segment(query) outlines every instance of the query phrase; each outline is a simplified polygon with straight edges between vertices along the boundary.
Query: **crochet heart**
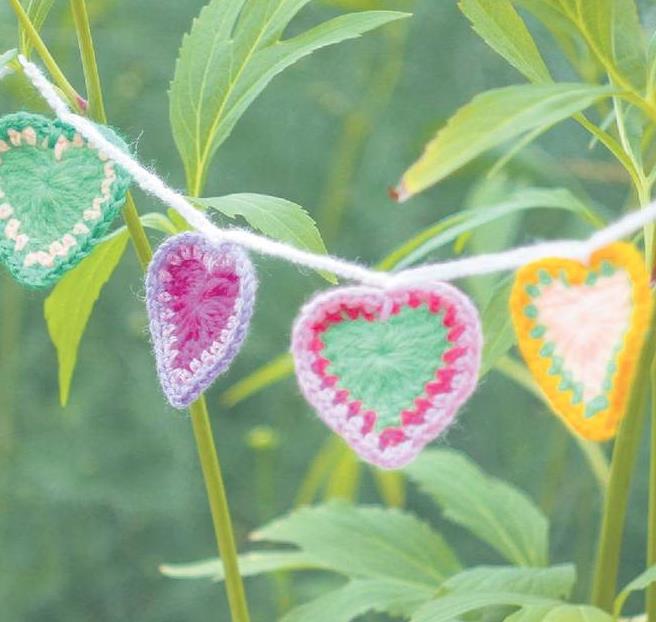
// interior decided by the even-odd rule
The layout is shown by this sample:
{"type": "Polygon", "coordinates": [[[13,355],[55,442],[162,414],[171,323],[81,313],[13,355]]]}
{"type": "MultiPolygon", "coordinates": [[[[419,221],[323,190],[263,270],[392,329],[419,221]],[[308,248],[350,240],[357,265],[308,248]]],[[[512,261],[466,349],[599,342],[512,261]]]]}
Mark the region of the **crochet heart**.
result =
{"type": "MultiPolygon", "coordinates": [[[[93,246],[105,233],[124,201],[130,182],[129,176],[102,153],[90,146],[84,138],[71,127],[57,120],[52,121],[42,116],[20,112],[0,119],[0,260],[5,262],[14,278],[27,286],[40,287],[52,284],[66,271],[72,268],[92,250],[93,246]]],[[[113,142],[126,146],[107,129],[102,130],[113,142]]]]}
{"type": "Polygon", "coordinates": [[[338,289],[319,295],[304,307],[294,326],[292,347],[299,384],[305,396],[327,425],[343,437],[363,459],[384,468],[398,468],[408,463],[452,422],[460,405],[469,397],[475,387],[479,368],[482,338],[479,320],[475,308],[461,292],[446,284],[434,284],[426,288],[408,287],[385,291],[361,287],[338,289]]]}
{"type": "Polygon", "coordinates": [[[520,349],[531,371],[555,412],[584,437],[599,441],[611,438],[624,414],[651,313],[651,295],[648,276],[642,256],[631,244],[615,243],[594,254],[587,265],[572,260],[550,259],[529,264],[518,271],[511,297],[511,310],[520,349]]]}
{"type": "Polygon", "coordinates": [[[170,238],[158,249],[149,267],[146,279],[147,304],[158,372],[163,390],[170,404],[177,408],[185,408],[198,398],[217,376],[225,371],[237,354],[247,333],[253,310],[257,283],[252,264],[241,248],[229,243],[214,243],[198,233],[183,233],[170,238]]]}

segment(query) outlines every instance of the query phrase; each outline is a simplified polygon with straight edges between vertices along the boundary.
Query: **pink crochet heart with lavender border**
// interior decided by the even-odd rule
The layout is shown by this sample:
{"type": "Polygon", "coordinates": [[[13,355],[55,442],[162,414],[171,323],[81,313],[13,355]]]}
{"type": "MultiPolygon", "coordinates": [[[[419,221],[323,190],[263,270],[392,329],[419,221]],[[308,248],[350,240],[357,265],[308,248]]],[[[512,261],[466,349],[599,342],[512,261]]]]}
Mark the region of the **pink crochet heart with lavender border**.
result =
{"type": "Polygon", "coordinates": [[[253,310],[257,283],[253,267],[247,255],[241,248],[230,243],[214,243],[198,233],[183,233],[172,237],[159,247],[149,267],[146,280],[147,304],[159,378],[165,395],[173,407],[182,409],[188,406],[200,396],[218,376],[226,370],[239,351],[247,333],[253,310]]]}
{"type": "Polygon", "coordinates": [[[342,437],[365,460],[383,468],[399,468],[411,461],[426,444],[438,436],[455,418],[458,408],[469,398],[477,383],[482,344],[482,335],[477,311],[464,294],[448,284],[439,283],[424,287],[406,287],[385,291],[362,287],[337,289],[319,295],[303,308],[293,330],[292,347],[299,384],[305,396],[324,422],[342,437]]]}

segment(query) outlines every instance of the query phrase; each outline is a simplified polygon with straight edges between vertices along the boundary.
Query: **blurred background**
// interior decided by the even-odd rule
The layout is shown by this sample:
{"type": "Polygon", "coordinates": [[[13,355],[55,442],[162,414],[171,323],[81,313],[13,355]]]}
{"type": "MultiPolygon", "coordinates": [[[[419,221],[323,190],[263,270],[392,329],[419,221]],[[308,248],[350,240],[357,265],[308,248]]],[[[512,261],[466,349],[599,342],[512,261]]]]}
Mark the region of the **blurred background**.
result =
{"type": "MultiPolygon", "coordinates": [[[[42,316],[44,293],[21,290],[4,273],[0,277],[0,614],[1,622],[126,622],[189,622],[229,619],[221,586],[204,581],[173,581],[158,574],[159,563],[191,561],[215,555],[214,539],[188,416],[168,407],[159,389],[148,339],[142,277],[131,247],[110,283],[104,289],[82,342],[69,406],[59,407],[56,359],[42,316]]],[[[557,127],[490,180],[485,175],[492,159],[484,159],[402,206],[388,199],[388,191],[445,119],[480,90],[523,81],[474,34],[453,0],[390,0],[387,6],[414,12],[412,19],[315,54],[279,76],[245,115],[212,167],[206,195],[257,192],[284,197],[303,205],[318,222],[330,252],[374,263],[418,231],[449,214],[519,186],[565,187],[599,204],[606,215],[620,214],[630,196],[626,178],[599,147],[589,151],[587,135],[572,121],[557,127]]],[[[250,336],[237,362],[207,395],[241,550],[248,548],[247,534],[262,523],[291,509],[308,468],[330,434],[300,397],[292,377],[230,408],[220,398],[228,387],[287,349],[291,324],[304,299],[327,284],[315,275],[272,260],[255,257],[262,285],[250,336]]],[[[464,450],[490,474],[509,480],[527,492],[551,517],[552,560],[580,563],[580,593],[587,589],[600,504],[597,484],[568,433],[540,402],[494,371],[486,377],[443,443],[464,450]]],[[[169,130],[167,90],[182,35],[205,2],[201,0],[93,0],[90,7],[109,117],[145,161],[176,188],[185,185],[182,168],[169,130]]],[[[570,216],[538,210],[519,221],[502,223],[477,234],[476,252],[558,235],[581,236],[585,230],[570,216]]],[[[646,501],[647,457],[643,447],[632,498],[621,582],[642,570],[646,501]]],[[[83,84],[67,2],[56,2],[42,34],[78,90],[83,84]]],[[[434,506],[409,487],[406,505],[443,532],[468,563],[499,563],[493,552],[442,520],[434,506]]],[[[255,622],[272,622],[280,602],[275,581],[265,576],[247,582],[255,622]]],[[[38,97],[13,77],[0,84],[0,115],[21,109],[45,111],[38,97]]],[[[345,8],[371,8],[377,1],[312,1],[291,26],[302,29],[345,8]]],[[[332,578],[315,574],[295,580],[286,595],[295,603],[321,591],[332,578]]],[[[16,23],[7,3],[0,3],[0,51],[16,45],[16,23]]],[[[536,30],[548,61],[562,77],[573,79],[544,31],[536,30]]],[[[370,471],[366,468],[356,498],[365,503],[381,502],[370,471]]],[[[164,208],[136,193],[140,212],[164,208]]],[[[654,10],[645,5],[645,22],[655,24],[654,10]]],[[[479,283],[459,284],[484,297],[479,283]]]]}

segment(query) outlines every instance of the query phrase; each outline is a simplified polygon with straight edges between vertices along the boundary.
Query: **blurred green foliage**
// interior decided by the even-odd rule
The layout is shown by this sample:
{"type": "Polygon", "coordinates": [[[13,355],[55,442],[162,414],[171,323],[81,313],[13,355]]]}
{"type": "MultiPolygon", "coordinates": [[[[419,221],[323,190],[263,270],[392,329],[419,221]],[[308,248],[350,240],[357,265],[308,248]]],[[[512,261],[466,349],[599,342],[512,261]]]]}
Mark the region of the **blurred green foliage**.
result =
{"type": "MultiPolygon", "coordinates": [[[[42,317],[43,294],[19,290],[5,274],[0,281],[0,620],[10,622],[124,622],[162,622],[228,620],[223,590],[213,583],[172,581],[159,575],[158,564],[212,556],[215,546],[188,417],[167,407],[159,391],[147,337],[142,275],[131,248],[103,292],[83,338],[69,404],[63,411],[58,404],[57,361],[42,317]]],[[[319,224],[330,251],[374,263],[425,227],[472,204],[472,194],[485,183],[485,159],[403,205],[394,204],[386,193],[447,116],[481,90],[519,82],[521,78],[475,35],[453,1],[417,0],[412,20],[317,53],[279,76],[240,121],[208,173],[207,197],[249,191],[282,197],[305,207],[319,224]]],[[[250,339],[233,368],[207,395],[241,546],[251,530],[292,507],[309,465],[330,434],[308,409],[290,378],[229,409],[218,404],[222,391],[287,348],[291,323],[303,299],[326,284],[317,274],[256,257],[262,284],[250,339]],[[261,443],[263,425],[272,430],[275,442],[261,443]]],[[[491,373],[444,442],[471,455],[487,472],[513,482],[534,498],[551,519],[552,562],[574,561],[590,568],[599,510],[598,487],[570,436],[538,400],[502,376],[491,373]]],[[[169,129],[167,90],[182,36],[205,2],[97,0],[89,3],[109,118],[134,145],[142,161],[153,166],[172,186],[184,187],[185,176],[169,129]]],[[[570,121],[548,133],[503,169],[512,187],[560,185],[600,203],[607,216],[619,215],[628,196],[627,178],[599,146],[589,152],[586,132],[570,121]]],[[[247,584],[255,622],[271,622],[279,609],[323,592],[334,578],[314,573],[293,584],[258,577],[247,584]]],[[[644,450],[638,466],[620,583],[642,571],[647,462],[644,450]]],[[[79,91],[83,83],[67,2],[56,2],[44,28],[44,37],[79,91]]],[[[461,555],[464,564],[496,561],[493,553],[450,524],[411,486],[407,504],[437,525],[461,555]]],[[[511,243],[586,231],[576,216],[538,211],[525,214],[511,243]]],[[[0,86],[0,115],[24,106],[44,111],[38,96],[13,76],[0,86]]],[[[292,34],[336,14],[345,7],[371,8],[379,3],[311,2],[291,27],[292,34]]],[[[16,45],[16,25],[7,4],[0,4],[0,51],[16,45]]],[[[364,469],[358,498],[366,503],[380,499],[376,480],[364,469]]],[[[164,208],[136,193],[140,213],[164,208]]],[[[554,73],[568,71],[561,56],[545,57],[554,73]]],[[[495,239],[479,238],[476,251],[492,250],[495,239]]],[[[385,2],[385,8],[409,10],[408,1],[385,2]]],[[[656,10],[645,5],[645,24],[656,23],[656,10]]],[[[585,590],[590,577],[579,575],[579,595],[585,590]]],[[[538,28],[538,40],[549,44],[548,33],[538,28]]],[[[437,256],[453,252],[447,245],[437,256]]]]}

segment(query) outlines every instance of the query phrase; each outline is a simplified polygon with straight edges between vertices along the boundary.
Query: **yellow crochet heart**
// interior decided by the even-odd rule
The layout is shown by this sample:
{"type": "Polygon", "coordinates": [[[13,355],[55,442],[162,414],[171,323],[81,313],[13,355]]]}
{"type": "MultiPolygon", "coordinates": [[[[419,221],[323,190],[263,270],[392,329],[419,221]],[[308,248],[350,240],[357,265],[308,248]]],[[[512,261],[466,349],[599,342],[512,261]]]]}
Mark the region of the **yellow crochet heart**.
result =
{"type": "Polygon", "coordinates": [[[614,243],[592,255],[587,265],[577,261],[553,258],[535,262],[521,268],[517,273],[510,300],[512,317],[520,349],[534,377],[554,410],[564,421],[581,435],[591,440],[602,441],[613,437],[626,409],[630,391],[651,314],[652,300],[648,275],[642,255],[628,243],[614,243]]]}

